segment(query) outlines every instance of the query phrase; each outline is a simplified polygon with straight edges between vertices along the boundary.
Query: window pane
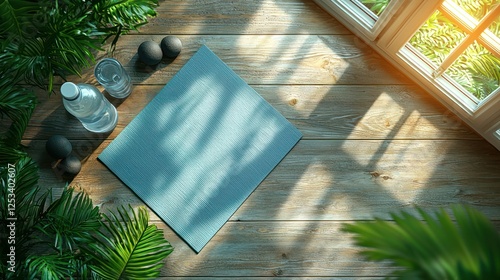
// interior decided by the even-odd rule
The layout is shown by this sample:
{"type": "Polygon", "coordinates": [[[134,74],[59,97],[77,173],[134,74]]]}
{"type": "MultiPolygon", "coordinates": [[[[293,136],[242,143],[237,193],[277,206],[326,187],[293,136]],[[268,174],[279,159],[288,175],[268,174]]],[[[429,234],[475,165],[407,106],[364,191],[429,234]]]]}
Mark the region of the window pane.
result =
{"type": "Polygon", "coordinates": [[[499,87],[500,79],[500,59],[496,57],[483,46],[476,41],[468,47],[464,53],[444,72],[451,77],[471,93],[479,100],[482,100],[499,87]]]}
{"type": "Polygon", "coordinates": [[[441,64],[445,58],[455,46],[466,37],[466,33],[461,30],[439,11],[436,11],[420,28],[410,40],[410,44],[437,65],[441,64]]]}
{"type": "Polygon", "coordinates": [[[500,16],[489,28],[490,31],[498,37],[500,37],[500,16]]]}
{"type": "Polygon", "coordinates": [[[480,1],[476,0],[452,0],[452,2],[454,2],[469,14],[474,17],[478,21],[482,19],[491,8],[497,4],[499,4],[500,2],[499,0],[484,0],[480,1]]]}
{"type": "Polygon", "coordinates": [[[382,13],[387,7],[387,6],[391,0],[357,0],[360,2],[365,6],[372,12],[377,16],[380,16],[382,13]]]}

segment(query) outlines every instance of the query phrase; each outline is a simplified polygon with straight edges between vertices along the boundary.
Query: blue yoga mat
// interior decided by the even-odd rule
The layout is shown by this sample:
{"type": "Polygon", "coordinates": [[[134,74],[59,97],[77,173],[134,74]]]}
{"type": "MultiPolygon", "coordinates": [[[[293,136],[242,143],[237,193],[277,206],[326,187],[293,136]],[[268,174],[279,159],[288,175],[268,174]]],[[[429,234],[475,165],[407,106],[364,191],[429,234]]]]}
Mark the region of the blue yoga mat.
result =
{"type": "Polygon", "coordinates": [[[198,253],[202,249],[256,188],[302,137],[301,133],[223,62],[207,46],[202,46],[194,55],[155,97],[104,150],[98,157],[106,166],[130,188],[164,221],[198,253]]]}

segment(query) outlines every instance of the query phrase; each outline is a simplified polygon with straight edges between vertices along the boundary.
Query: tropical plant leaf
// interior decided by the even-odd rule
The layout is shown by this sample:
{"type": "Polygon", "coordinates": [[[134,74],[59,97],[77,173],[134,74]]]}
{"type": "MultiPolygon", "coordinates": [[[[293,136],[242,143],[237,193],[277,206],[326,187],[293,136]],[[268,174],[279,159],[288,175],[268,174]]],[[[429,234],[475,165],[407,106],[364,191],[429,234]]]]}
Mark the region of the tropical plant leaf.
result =
{"type": "Polygon", "coordinates": [[[11,111],[19,110],[29,108],[33,108],[36,103],[36,98],[32,91],[30,91],[25,88],[15,85],[10,81],[8,77],[3,77],[0,80],[0,112],[7,114],[11,111]]]}
{"type": "Polygon", "coordinates": [[[0,25],[1,45],[3,50],[0,54],[0,68],[11,70],[15,83],[20,79],[31,85],[35,85],[52,93],[54,76],[61,76],[64,80],[67,75],[80,75],[82,69],[88,68],[95,60],[94,52],[101,49],[101,45],[110,37],[115,36],[109,49],[114,50],[119,36],[137,28],[148,22],[148,18],[156,16],[155,8],[158,4],[158,0],[96,0],[92,1],[70,0],[59,1],[47,0],[36,1],[22,0],[11,1],[7,0],[0,0],[0,25]]]}
{"type": "Polygon", "coordinates": [[[394,275],[404,280],[403,276],[411,276],[420,279],[500,279],[500,236],[488,219],[478,211],[466,206],[453,206],[453,212],[456,222],[443,210],[431,214],[419,209],[422,220],[405,212],[398,214],[392,214],[393,222],[377,219],[373,222],[359,222],[344,225],[343,230],[354,234],[354,239],[357,245],[363,247],[362,254],[370,260],[378,261],[389,260],[403,269],[394,271],[394,275]]]}
{"type": "Polygon", "coordinates": [[[58,7],[50,9],[52,16],[47,19],[47,23],[39,30],[43,37],[48,39],[45,40],[46,49],[50,50],[51,63],[55,66],[55,72],[58,74],[73,74],[80,75],[81,69],[89,67],[91,62],[95,62],[92,51],[100,49],[101,38],[102,34],[97,31],[97,27],[93,24],[87,10],[81,10],[81,1],[71,1],[69,6],[64,8],[58,7]]]}
{"type": "MultiPolygon", "coordinates": [[[[4,163],[2,160],[2,168],[0,168],[0,173],[2,182],[5,187],[0,190],[1,195],[0,197],[2,209],[8,210],[10,208],[7,204],[10,192],[14,194],[14,196],[10,196],[15,199],[15,217],[22,222],[16,229],[19,237],[23,236],[23,228],[26,222],[23,218],[30,212],[29,208],[33,206],[32,202],[36,201],[36,194],[38,191],[37,184],[39,176],[38,173],[38,166],[31,158],[21,153],[16,154],[9,151],[9,148],[4,147],[0,148],[0,152],[10,153],[14,156],[19,156],[18,159],[4,163]],[[6,187],[10,185],[11,187],[6,187]]],[[[2,218],[6,219],[10,216],[12,216],[9,211],[2,211],[2,218]]]]}
{"type": "Polygon", "coordinates": [[[28,258],[27,258],[25,266],[27,266],[28,273],[29,277],[28,279],[39,279],[44,280],[63,279],[67,279],[71,277],[72,271],[69,269],[68,264],[73,259],[73,255],[46,254],[41,255],[32,255],[28,258]]]}
{"type": "Polygon", "coordinates": [[[0,171],[6,171],[9,163],[11,164],[16,162],[22,157],[28,157],[27,153],[21,150],[12,147],[7,145],[0,145],[0,171]]]}
{"type": "Polygon", "coordinates": [[[44,219],[37,225],[37,229],[49,237],[51,242],[53,242],[53,246],[61,255],[64,250],[74,251],[77,247],[77,245],[92,240],[92,233],[97,231],[101,226],[101,215],[97,206],[94,207],[92,201],[88,195],[82,192],[73,195],[73,188],[65,188],[60,197],[52,203],[46,210],[44,214],[44,219]]]}
{"type": "Polygon", "coordinates": [[[39,7],[37,3],[33,1],[25,0],[0,0],[0,33],[13,33],[19,36],[25,36],[27,31],[28,31],[27,27],[30,26],[30,20],[28,15],[33,14],[37,11],[39,7]]]}
{"type": "Polygon", "coordinates": [[[158,0],[104,0],[94,4],[94,12],[93,14],[96,22],[99,22],[99,30],[107,35],[104,40],[114,36],[110,48],[113,51],[120,36],[138,28],[148,23],[148,19],[157,15],[155,9],[158,5],[158,0]]]}
{"type": "Polygon", "coordinates": [[[47,78],[50,74],[52,70],[50,66],[50,57],[47,55],[43,39],[38,37],[31,38],[24,38],[21,40],[8,40],[9,43],[6,45],[4,51],[0,55],[0,66],[4,69],[9,69],[11,77],[10,81],[16,83],[21,81],[44,89],[48,88],[47,82],[47,78]]]}
{"type": "MultiPolygon", "coordinates": [[[[105,225],[106,234],[125,232],[108,237],[98,231],[103,225],[98,207],[94,207],[89,197],[83,193],[74,195],[72,189],[65,189],[60,197],[52,202],[52,191],[40,194],[38,166],[21,148],[21,140],[36,105],[36,97],[32,91],[19,85],[25,83],[52,91],[54,76],[79,75],[81,70],[95,62],[94,55],[108,36],[115,36],[114,46],[119,35],[135,29],[146,22],[148,18],[155,15],[156,0],[94,0],[90,1],[72,0],[0,0],[0,84],[0,119],[8,121],[0,133],[0,208],[0,218],[4,221],[15,216],[16,228],[16,273],[7,275],[7,261],[6,246],[2,246],[0,274],[10,279],[93,279],[97,274],[92,271],[106,271],[89,265],[89,260],[96,261],[95,252],[89,255],[80,247],[88,242],[98,240],[102,242],[93,245],[105,252],[115,252],[127,256],[128,260],[123,267],[122,276],[142,279],[157,275],[162,261],[173,249],[155,226],[148,226],[147,212],[140,211],[131,218],[123,211],[118,211],[120,219],[127,220],[123,226],[115,215],[106,219],[118,224],[105,225]],[[99,5],[107,7],[105,11],[119,17],[96,20],[96,9],[99,5]],[[123,240],[136,242],[132,251],[128,252],[129,247],[122,244],[123,240]],[[15,212],[11,205],[15,197],[15,212]],[[100,239],[95,237],[98,232],[100,239]]],[[[0,236],[8,236],[8,227],[0,227],[0,236]]]]}
{"type": "Polygon", "coordinates": [[[160,268],[163,266],[163,259],[171,253],[173,249],[169,242],[164,239],[163,232],[154,225],[148,225],[149,219],[148,213],[145,208],[139,208],[137,213],[129,206],[131,214],[128,214],[125,208],[117,209],[118,216],[111,212],[111,216],[104,215],[105,221],[104,226],[105,230],[101,231],[100,238],[97,239],[86,248],[86,252],[94,256],[94,264],[90,266],[96,274],[105,279],[152,279],[158,276],[160,268]]]}
{"type": "Polygon", "coordinates": [[[20,144],[23,135],[26,129],[37,102],[36,97],[32,91],[14,84],[8,79],[0,79],[0,118],[8,117],[11,121],[11,124],[9,128],[6,132],[0,132],[0,141],[4,143],[4,145],[17,148],[20,144]]]}
{"type": "Polygon", "coordinates": [[[157,16],[154,8],[158,5],[158,0],[105,0],[95,5],[96,16],[101,25],[102,28],[115,28],[120,25],[126,33],[128,30],[135,30],[138,26],[148,23],[148,18],[157,16]]]}
{"type": "MultiPolygon", "coordinates": [[[[0,185],[5,187],[0,188],[0,206],[2,210],[0,214],[2,221],[15,221],[16,240],[16,254],[17,264],[22,264],[21,260],[25,259],[35,242],[30,236],[33,231],[33,226],[40,218],[43,211],[46,195],[39,196],[39,187],[37,186],[38,176],[38,167],[35,162],[24,153],[11,147],[2,146],[0,149],[1,158],[0,177],[0,185]]],[[[23,279],[23,271],[17,266],[16,273],[12,276],[10,272],[9,275],[15,279],[23,279]]],[[[7,227],[0,227],[0,235],[7,236],[7,227]]],[[[1,253],[0,258],[3,264],[7,264],[6,254],[1,253]]]]}

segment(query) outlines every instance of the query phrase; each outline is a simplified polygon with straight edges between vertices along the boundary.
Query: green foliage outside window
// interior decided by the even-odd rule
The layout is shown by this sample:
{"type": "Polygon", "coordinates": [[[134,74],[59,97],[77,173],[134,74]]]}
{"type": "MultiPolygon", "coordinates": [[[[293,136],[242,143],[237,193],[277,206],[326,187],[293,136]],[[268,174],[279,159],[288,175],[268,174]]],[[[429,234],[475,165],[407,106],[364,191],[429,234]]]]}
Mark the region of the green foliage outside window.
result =
{"type": "MultiPolygon", "coordinates": [[[[490,52],[483,46],[475,42],[465,50],[465,52],[455,61],[445,73],[449,75],[453,79],[480,100],[485,98],[500,86],[500,59],[490,52]]],[[[459,42],[465,38],[466,34],[453,24],[447,17],[436,11],[426,21],[410,40],[410,44],[418,50],[438,66],[450,52],[459,42]]],[[[490,9],[499,4],[497,0],[453,0],[469,14],[478,20],[485,16],[490,9]]],[[[377,15],[380,15],[387,6],[390,0],[359,0],[377,15]]],[[[500,19],[497,19],[488,29],[498,37],[500,36],[500,19]]]]}
{"type": "Polygon", "coordinates": [[[367,8],[375,14],[375,15],[380,16],[382,13],[387,7],[387,6],[391,0],[360,0],[367,8]]]}

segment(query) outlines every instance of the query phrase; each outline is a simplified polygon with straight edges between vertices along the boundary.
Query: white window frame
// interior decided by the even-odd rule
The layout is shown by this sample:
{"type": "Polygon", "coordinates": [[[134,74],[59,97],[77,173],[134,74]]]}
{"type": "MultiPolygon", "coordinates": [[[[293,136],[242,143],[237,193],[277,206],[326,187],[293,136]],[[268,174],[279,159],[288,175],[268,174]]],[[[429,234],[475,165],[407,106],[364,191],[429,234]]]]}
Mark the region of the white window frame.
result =
{"type": "Polygon", "coordinates": [[[386,9],[378,18],[366,7],[358,1],[354,0],[314,0],[328,11],[335,11],[336,14],[344,14],[349,16],[349,23],[344,23],[357,31],[370,40],[374,40],[380,33],[387,24],[393,15],[403,3],[396,1],[391,1],[386,9]]]}
{"type": "MultiPolygon", "coordinates": [[[[426,58],[419,54],[406,44],[421,25],[441,4],[444,0],[392,0],[379,19],[373,18],[369,20],[364,6],[355,0],[313,0],[369,45],[397,68],[408,76],[439,100],[443,104],[499,150],[500,150],[500,138],[496,133],[500,126],[500,89],[496,91],[483,100],[478,102],[461,86],[452,79],[445,75],[433,76],[436,70],[434,65],[426,58]]],[[[488,40],[488,36],[482,36],[481,39],[488,40]]]]}

